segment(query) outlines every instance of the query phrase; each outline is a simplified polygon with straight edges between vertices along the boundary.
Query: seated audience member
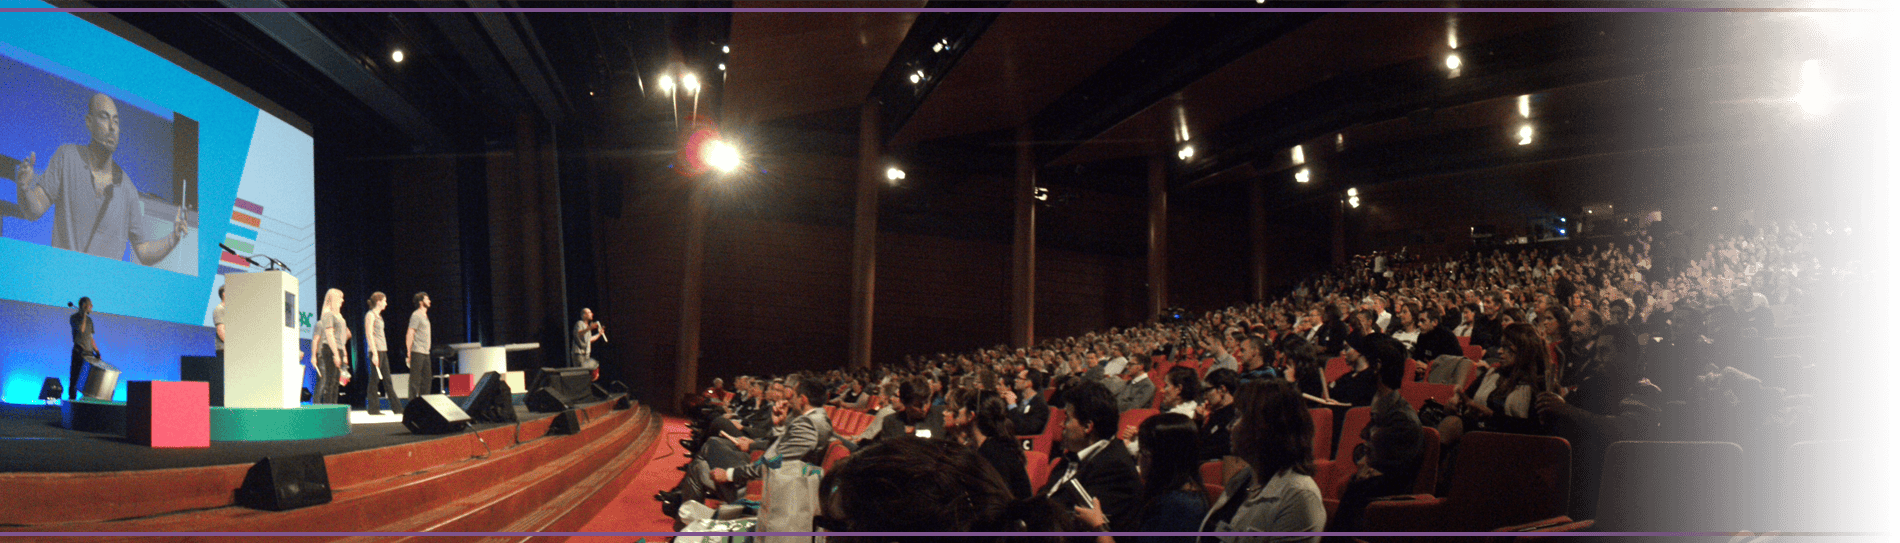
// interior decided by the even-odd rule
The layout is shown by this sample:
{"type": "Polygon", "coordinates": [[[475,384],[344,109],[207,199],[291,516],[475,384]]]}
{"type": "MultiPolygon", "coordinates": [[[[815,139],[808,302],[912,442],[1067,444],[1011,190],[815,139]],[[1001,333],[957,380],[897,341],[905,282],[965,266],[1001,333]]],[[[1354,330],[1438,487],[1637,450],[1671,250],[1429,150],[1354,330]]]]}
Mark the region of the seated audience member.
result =
{"type": "Polygon", "coordinates": [[[1199,444],[1202,449],[1197,459],[1202,462],[1222,460],[1232,454],[1230,435],[1231,424],[1238,415],[1238,409],[1235,405],[1235,395],[1242,386],[1238,374],[1232,370],[1215,370],[1207,373],[1200,407],[1196,416],[1201,428],[1199,444]]]}
{"type": "Polygon", "coordinates": [[[1150,408],[1153,404],[1157,385],[1148,377],[1149,360],[1137,356],[1125,363],[1124,377],[1128,378],[1127,382],[1116,394],[1117,409],[1124,412],[1133,409],[1150,408]]]}
{"type": "MultiPolygon", "coordinates": [[[[1142,449],[1138,461],[1144,482],[1138,511],[1137,532],[1189,532],[1197,529],[1208,511],[1208,503],[1196,456],[1198,429],[1190,417],[1174,413],[1166,413],[1145,419],[1136,429],[1140,441],[1156,445],[1142,449]]],[[[1077,506],[1079,523],[1093,529],[1105,529],[1106,519],[1099,508],[1077,506]]],[[[1162,541],[1166,539],[1136,536],[1135,541],[1162,541]]],[[[1114,540],[1107,536],[1099,536],[1097,541],[1106,543],[1114,540]]]]}
{"type": "Polygon", "coordinates": [[[1379,377],[1378,392],[1372,404],[1372,419],[1362,431],[1362,449],[1351,452],[1358,469],[1343,494],[1335,515],[1328,526],[1328,531],[1363,531],[1363,511],[1374,498],[1410,493],[1421,468],[1424,436],[1417,413],[1398,391],[1404,382],[1405,349],[1402,343],[1390,338],[1376,338],[1366,343],[1366,357],[1372,361],[1379,377]]]}
{"type": "Polygon", "coordinates": [[[1050,407],[1047,401],[1043,399],[1041,391],[1047,384],[1047,373],[1033,369],[1024,369],[1016,372],[1011,392],[1005,394],[1004,400],[1009,401],[1009,413],[1015,430],[1022,436],[1026,437],[1041,434],[1045,428],[1050,414],[1050,407]],[[1012,402],[1011,395],[1015,396],[1012,402]]]}
{"type": "MultiPolygon", "coordinates": [[[[893,401],[885,401],[872,416],[872,420],[859,434],[852,436],[844,436],[839,439],[847,449],[854,452],[863,444],[876,438],[883,427],[885,420],[895,414],[897,403],[893,401]]],[[[881,393],[883,397],[893,399],[898,397],[899,388],[895,381],[888,378],[881,386],[881,393]]]]}
{"type": "Polygon", "coordinates": [[[1546,387],[1544,376],[1547,364],[1547,348],[1530,325],[1520,323],[1505,329],[1499,348],[1499,363],[1485,371],[1471,386],[1455,395],[1450,406],[1457,414],[1444,419],[1438,426],[1442,441],[1448,445],[1455,444],[1466,431],[1495,431],[1521,433],[1537,433],[1538,423],[1531,416],[1531,404],[1536,391],[1546,387]]]}
{"type": "MultiPolygon", "coordinates": [[[[1004,478],[973,449],[945,441],[902,436],[879,442],[839,462],[820,482],[823,513],[815,522],[815,527],[837,532],[1046,532],[1077,531],[1067,510],[1040,496],[1023,499],[1013,499],[1004,478]]],[[[843,533],[826,538],[840,543],[879,543],[911,540],[903,537],[867,536],[843,533]]],[[[917,537],[916,541],[938,541],[930,537],[917,537]]],[[[1023,539],[1009,536],[996,541],[1023,539]]]]}
{"type": "Polygon", "coordinates": [[[1199,406],[1198,400],[1201,396],[1202,384],[1195,369],[1183,366],[1176,366],[1165,373],[1159,392],[1162,397],[1161,411],[1168,413],[1178,413],[1192,418],[1199,406]]]}
{"type": "Polygon", "coordinates": [[[1421,331],[1417,318],[1420,310],[1420,305],[1414,301],[1397,305],[1398,312],[1394,321],[1386,333],[1406,346],[1408,352],[1416,344],[1421,331]]]}
{"type": "Polygon", "coordinates": [[[1311,406],[1334,405],[1327,385],[1317,348],[1299,336],[1288,336],[1279,342],[1277,350],[1288,380],[1294,384],[1311,406]]]}
{"type": "MultiPolygon", "coordinates": [[[[1420,335],[1411,352],[1412,359],[1425,366],[1420,373],[1430,379],[1429,365],[1443,356],[1463,357],[1463,350],[1450,330],[1442,324],[1442,313],[1436,309],[1425,310],[1419,321],[1420,335]]],[[[1463,376],[1459,375],[1459,381],[1444,383],[1462,385],[1463,376]]]]}
{"type": "Polygon", "coordinates": [[[1322,356],[1331,356],[1339,354],[1346,347],[1346,341],[1351,333],[1350,327],[1344,322],[1345,312],[1337,305],[1329,303],[1324,305],[1324,321],[1316,330],[1311,340],[1320,348],[1322,356]]]}
{"type": "MultiPolygon", "coordinates": [[[[1334,407],[1363,406],[1370,405],[1373,397],[1376,392],[1377,376],[1363,354],[1358,349],[1356,345],[1349,345],[1341,354],[1351,366],[1351,371],[1334,380],[1329,386],[1330,402],[1325,404],[1334,407]]],[[[1362,344],[1370,338],[1385,337],[1381,334],[1367,336],[1353,343],[1362,344]]]]}
{"type": "Polygon", "coordinates": [[[976,395],[968,417],[970,432],[971,444],[986,461],[1004,477],[1013,496],[1019,499],[1030,497],[1032,493],[1026,468],[1026,460],[1022,449],[1018,444],[1006,406],[1001,396],[991,392],[983,392],[976,395]]]}
{"type": "Polygon", "coordinates": [[[1112,531],[1129,531],[1135,524],[1134,515],[1141,485],[1134,458],[1129,455],[1127,447],[1116,435],[1120,415],[1108,390],[1093,382],[1083,382],[1064,393],[1064,409],[1068,416],[1064,424],[1061,446],[1065,453],[1050,469],[1048,483],[1036,494],[1049,498],[1065,508],[1091,504],[1082,503],[1079,493],[1067,487],[1073,480],[1100,502],[1112,531]]]}
{"type": "Polygon", "coordinates": [[[1311,477],[1315,470],[1312,458],[1313,425],[1300,396],[1291,384],[1279,381],[1253,381],[1242,387],[1237,403],[1241,412],[1232,435],[1234,451],[1250,466],[1228,479],[1224,491],[1200,526],[1201,532],[1316,532],[1311,537],[1275,538],[1213,534],[1209,536],[1229,542],[1284,541],[1318,541],[1326,515],[1318,487],[1311,477]]]}
{"type": "Polygon", "coordinates": [[[911,435],[927,438],[945,436],[945,431],[942,407],[932,405],[930,385],[925,378],[917,377],[905,381],[899,385],[898,397],[901,404],[898,411],[886,418],[877,434],[876,440],[888,439],[901,435],[911,435]]]}
{"type": "Polygon", "coordinates": [[[717,497],[723,501],[732,501],[741,495],[746,482],[763,476],[764,464],[752,462],[748,450],[762,450],[764,459],[778,458],[803,460],[814,465],[821,463],[831,436],[831,427],[821,403],[827,399],[825,387],[815,379],[799,380],[793,388],[797,391],[787,403],[794,415],[788,418],[784,432],[769,442],[727,434],[707,441],[687,468],[686,474],[673,490],[660,492],[655,496],[668,516],[677,515],[678,507],[685,501],[717,497]]]}

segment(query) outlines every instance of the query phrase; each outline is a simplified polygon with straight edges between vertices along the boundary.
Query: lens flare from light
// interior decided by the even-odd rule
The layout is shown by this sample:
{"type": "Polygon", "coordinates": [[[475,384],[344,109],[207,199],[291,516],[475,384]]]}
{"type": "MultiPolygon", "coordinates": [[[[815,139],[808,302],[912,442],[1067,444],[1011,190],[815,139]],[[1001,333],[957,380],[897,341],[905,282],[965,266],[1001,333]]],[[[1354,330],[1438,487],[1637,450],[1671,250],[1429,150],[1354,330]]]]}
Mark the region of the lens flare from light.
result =
{"type": "Polygon", "coordinates": [[[1803,61],[1801,68],[1801,90],[1793,99],[1808,116],[1820,116],[1828,114],[1832,109],[1836,99],[1832,92],[1831,87],[1823,76],[1819,60],[1812,60],[1803,61]]]}
{"type": "Polygon", "coordinates": [[[682,76],[681,83],[681,87],[688,92],[693,93],[697,93],[700,89],[700,84],[695,74],[687,73],[682,76]]]}
{"type": "Polygon", "coordinates": [[[661,75],[658,82],[658,85],[662,91],[671,94],[675,89],[675,83],[671,75],[661,75]]]}
{"type": "Polygon", "coordinates": [[[729,143],[722,140],[710,142],[702,153],[705,164],[723,173],[729,173],[735,170],[741,163],[741,158],[738,149],[729,143]]]}

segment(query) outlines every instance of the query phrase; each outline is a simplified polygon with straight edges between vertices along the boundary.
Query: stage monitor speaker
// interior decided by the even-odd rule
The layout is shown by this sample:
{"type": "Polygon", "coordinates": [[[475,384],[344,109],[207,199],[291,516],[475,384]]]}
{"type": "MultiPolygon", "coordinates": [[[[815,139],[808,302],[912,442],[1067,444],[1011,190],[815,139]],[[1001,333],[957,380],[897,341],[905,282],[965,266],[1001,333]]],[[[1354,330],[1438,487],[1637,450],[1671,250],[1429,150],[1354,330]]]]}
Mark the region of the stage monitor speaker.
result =
{"type": "Polygon", "coordinates": [[[102,401],[111,401],[116,389],[121,374],[120,370],[96,357],[88,356],[84,358],[86,364],[83,369],[82,380],[85,386],[80,390],[83,396],[102,401]]]}
{"type": "Polygon", "coordinates": [[[407,402],[403,414],[403,424],[414,434],[438,434],[458,432],[466,428],[470,423],[470,417],[447,396],[439,394],[430,394],[407,402]]]}
{"type": "Polygon", "coordinates": [[[496,423],[503,422],[516,422],[518,418],[512,404],[512,391],[499,372],[490,371],[483,374],[474,386],[473,392],[465,399],[460,408],[476,422],[496,423]]]}
{"type": "Polygon", "coordinates": [[[247,507],[275,511],[282,511],[332,502],[332,493],[327,475],[327,470],[322,454],[311,453],[291,456],[267,457],[256,464],[248,471],[243,484],[236,492],[236,502],[247,507]]]}
{"type": "Polygon", "coordinates": [[[571,405],[565,398],[550,387],[543,387],[535,390],[524,398],[524,403],[532,413],[547,413],[564,411],[570,409],[571,405]]]}
{"type": "Polygon", "coordinates": [[[570,403],[591,400],[593,395],[592,382],[594,378],[592,370],[581,368],[558,368],[542,367],[537,382],[533,388],[553,388],[555,393],[562,399],[570,403]]]}
{"type": "Polygon", "coordinates": [[[548,435],[569,435],[578,433],[581,428],[580,420],[578,415],[579,411],[574,409],[570,409],[561,412],[554,417],[547,432],[548,435]]]}

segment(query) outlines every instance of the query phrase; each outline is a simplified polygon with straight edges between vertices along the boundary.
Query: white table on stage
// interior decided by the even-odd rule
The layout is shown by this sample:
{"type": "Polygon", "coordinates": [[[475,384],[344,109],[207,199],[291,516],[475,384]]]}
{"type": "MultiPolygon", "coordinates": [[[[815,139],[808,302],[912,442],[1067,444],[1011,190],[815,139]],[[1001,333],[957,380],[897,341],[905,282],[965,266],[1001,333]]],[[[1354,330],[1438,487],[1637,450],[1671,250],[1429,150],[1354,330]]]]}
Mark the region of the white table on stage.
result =
{"type": "Polygon", "coordinates": [[[452,349],[456,350],[459,362],[459,370],[455,373],[478,375],[493,371],[504,374],[508,373],[506,356],[506,352],[513,352],[537,349],[541,346],[537,343],[510,344],[502,346],[483,346],[478,343],[449,344],[452,349]]]}

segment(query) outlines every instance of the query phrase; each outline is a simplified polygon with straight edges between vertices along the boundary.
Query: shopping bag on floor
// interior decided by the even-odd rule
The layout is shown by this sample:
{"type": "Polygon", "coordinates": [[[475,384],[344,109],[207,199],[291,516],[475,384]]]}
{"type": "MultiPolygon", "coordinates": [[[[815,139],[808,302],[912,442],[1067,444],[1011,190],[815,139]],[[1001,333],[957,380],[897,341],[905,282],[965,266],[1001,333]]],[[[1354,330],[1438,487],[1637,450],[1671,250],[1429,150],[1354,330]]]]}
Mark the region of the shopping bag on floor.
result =
{"type": "MultiPolygon", "coordinates": [[[[764,486],[756,532],[814,532],[813,519],[818,511],[820,482],[823,476],[823,469],[798,460],[786,460],[771,468],[769,462],[763,478],[764,486]]],[[[813,537],[759,537],[761,543],[813,543],[813,537]]]]}

